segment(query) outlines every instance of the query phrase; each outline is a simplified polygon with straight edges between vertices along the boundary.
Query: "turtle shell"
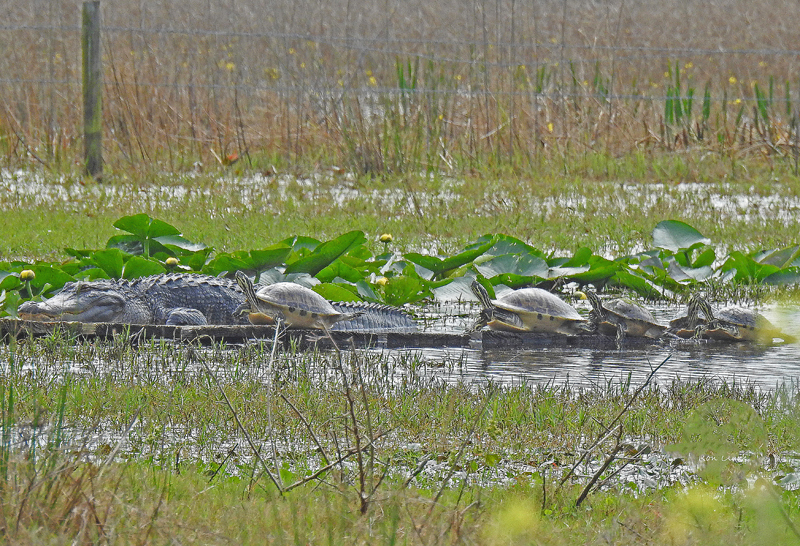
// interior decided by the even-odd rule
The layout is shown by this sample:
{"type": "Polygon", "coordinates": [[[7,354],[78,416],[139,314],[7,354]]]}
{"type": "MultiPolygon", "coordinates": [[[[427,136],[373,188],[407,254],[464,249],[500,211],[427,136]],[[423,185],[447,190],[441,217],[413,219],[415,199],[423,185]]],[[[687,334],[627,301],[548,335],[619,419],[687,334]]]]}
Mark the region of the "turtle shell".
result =
{"type": "Polygon", "coordinates": [[[586,293],[593,306],[592,319],[600,333],[607,335],[616,335],[618,340],[625,336],[656,338],[661,336],[666,331],[666,326],[659,324],[650,311],[632,301],[622,298],[617,298],[603,302],[596,293],[586,293]]]}
{"type": "Polygon", "coordinates": [[[350,320],[361,315],[362,311],[351,313],[340,313],[324,298],[312,290],[293,283],[281,282],[264,286],[255,293],[252,281],[241,271],[236,271],[236,279],[246,298],[250,308],[248,318],[252,324],[269,324],[277,320],[283,320],[289,328],[323,329],[327,331],[336,322],[350,320]]]}
{"type": "Polygon", "coordinates": [[[328,327],[336,322],[339,317],[344,317],[326,299],[312,290],[297,284],[288,282],[280,282],[264,286],[257,291],[256,295],[259,301],[282,314],[288,325],[297,328],[321,328],[320,323],[324,322],[328,327]]]}
{"type": "Polygon", "coordinates": [[[783,333],[761,314],[753,310],[739,307],[727,307],[715,312],[715,320],[705,332],[706,336],[712,339],[739,341],[760,341],[771,342],[774,337],[787,338],[783,333]]]}
{"type": "Polygon", "coordinates": [[[555,295],[545,290],[536,288],[525,288],[510,292],[496,300],[492,300],[492,304],[499,309],[507,311],[516,316],[520,320],[507,320],[504,314],[495,314],[494,319],[487,324],[491,329],[511,331],[539,331],[565,333],[571,334],[576,332],[575,326],[586,322],[584,318],[572,307],[555,295]]]}

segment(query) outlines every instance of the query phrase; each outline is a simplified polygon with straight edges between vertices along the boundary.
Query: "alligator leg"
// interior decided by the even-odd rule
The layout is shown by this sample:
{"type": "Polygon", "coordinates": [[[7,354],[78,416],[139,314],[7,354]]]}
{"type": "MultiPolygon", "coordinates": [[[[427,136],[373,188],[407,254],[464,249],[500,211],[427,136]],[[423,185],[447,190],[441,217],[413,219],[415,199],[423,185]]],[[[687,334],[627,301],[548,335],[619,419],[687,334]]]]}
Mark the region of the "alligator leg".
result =
{"type": "Polygon", "coordinates": [[[174,326],[193,325],[206,325],[207,321],[202,312],[196,309],[179,307],[172,309],[168,312],[167,317],[166,324],[174,326]]]}

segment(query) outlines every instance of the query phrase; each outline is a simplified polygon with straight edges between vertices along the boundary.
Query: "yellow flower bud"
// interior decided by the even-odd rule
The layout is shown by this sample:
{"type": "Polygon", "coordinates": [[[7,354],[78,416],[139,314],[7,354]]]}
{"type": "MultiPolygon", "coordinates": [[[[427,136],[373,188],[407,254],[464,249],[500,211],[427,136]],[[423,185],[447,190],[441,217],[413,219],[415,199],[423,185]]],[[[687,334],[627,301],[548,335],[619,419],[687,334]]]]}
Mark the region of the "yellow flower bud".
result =
{"type": "Polygon", "coordinates": [[[168,268],[172,268],[176,267],[179,263],[177,259],[174,257],[169,257],[168,259],[167,257],[165,264],[168,268]]]}
{"type": "Polygon", "coordinates": [[[392,235],[389,233],[385,233],[380,236],[380,242],[385,243],[391,243],[393,239],[392,235]]]}
{"type": "Polygon", "coordinates": [[[35,272],[29,269],[26,269],[20,272],[20,280],[23,281],[29,281],[35,279],[35,272]]]}
{"type": "Polygon", "coordinates": [[[377,285],[382,286],[382,287],[387,285],[389,281],[388,278],[382,276],[382,277],[377,278],[375,282],[376,282],[377,285]]]}

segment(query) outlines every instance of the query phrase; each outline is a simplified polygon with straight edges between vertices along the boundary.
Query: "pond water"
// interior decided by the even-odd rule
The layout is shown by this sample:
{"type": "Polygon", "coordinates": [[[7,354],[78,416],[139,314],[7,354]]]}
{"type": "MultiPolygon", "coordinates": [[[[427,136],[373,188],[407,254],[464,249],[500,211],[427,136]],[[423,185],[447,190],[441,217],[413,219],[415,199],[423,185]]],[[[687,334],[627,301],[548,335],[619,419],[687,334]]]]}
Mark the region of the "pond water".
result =
{"type": "MultiPolygon", "coordinates": [[[[800,383],[800,343],[778,343],[770,346],[751,343],[732,343],[698,340],[680,340],[643,345],[639,343],[604,349],[571,347],[475,349],[458,348],[436,349],[406,349],[394,352],[406,358],[412,354],[427,364],[431,373],[441,376],[444,380],[477,383],[489,382],[508,386],[524,384],[565,384],[588,387],[629,382],[636,386],[645,381],[652,369],[668,359],[654,377],[656,383],[669,384],[673,379],[688,380],[713,380],[739,384],[752,384],[766,390],[800,383]]],[[[762,314],[785,332],[797,336],[800,332],[800,309],[792,308],[761,309],[762,314]]],[[[678,313],[678,308],[663,306],[652,311],[659,321],[667,322],[678,313]]],[[[462,330],[468,326],[467,313],[461,313],[462,330]]],[[[450,318],[446,327],[453,328],[454,319],[450,318]]],[[[434,323],[432,329],[438,329],[434,323]]]]}

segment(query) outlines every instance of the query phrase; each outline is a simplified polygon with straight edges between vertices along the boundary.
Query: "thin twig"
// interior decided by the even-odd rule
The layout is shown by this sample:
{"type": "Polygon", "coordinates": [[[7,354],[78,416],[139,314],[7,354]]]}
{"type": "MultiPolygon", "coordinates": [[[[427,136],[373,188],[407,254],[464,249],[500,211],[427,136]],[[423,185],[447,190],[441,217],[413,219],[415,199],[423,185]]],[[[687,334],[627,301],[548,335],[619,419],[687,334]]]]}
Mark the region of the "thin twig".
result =
{"type": "Polygon", "coordinates": [[[328,463],[330,459],[319,441],[310,424],[305,417],[295,406],[284,394],[280,393],[279,395],[289,406],[295,413],[299,417],[306,427],[313,441],[321,453],[323,457],[325,463],[328,463]]]}
{"type": "Polygon", "coordinates": [[[584,488],[576,501],[576,507],[581,504],[599,478],[612,463],[616,459],[616,455],[622,448],[621,442],[622,426],[620,425],[617,427],[618,431],[618,437],[617,442],[611,454],[606,459],[602,466],[595,473],[584,488]]]}
{"type": "MultiPolygon", "coordinates": [[[[314,473],[286,487],[284,491],[287,492],[306,483],[315,479],[319,476],[342,462],[351,456],[356,454],[357,450],[353,448],[340,457],[335,461],[319,469],[314,473]]],[[[383,435],[379,435],[371,440],[371,441],[363,447],[365,449],[371,446],[376,440],[380,439],[383,435]]]]}
{"type": "Polygon", "coordinates": [[[283,490],[279,481],[269,469],[268,465],[261,456],[259,451],[254,444],[249,434],[242,424],[236,411],[225,393],[220,381],[212,371],[203,357],[198,355],[199,360],[203,365],[206,371],[216,384],[222,396],[233,416],[238,428],[240,429],[259,462],[263,465],[265,471],[278,490],[281,495],[283,495],[283,490]]]}
{"type": "MultiPolygon", "coordinates": [[[[631,398],[621,411],[615,417],[610,424],[605,427],[609,431],[627,411],[641,392],[649,383],[661,367],[671,358],[672,354],[669,354],[662,362],[653,369],[644,382],[633,394],[631,398]]],[[[559,490],[567,480],[573,475],[575,470],[595,448],[604,442],[613,432],[609,432],[600,439],[595,442],[591,447],[584,451],[583,455],[579,459],[561,480],[558,487],[559,490]]]]}

